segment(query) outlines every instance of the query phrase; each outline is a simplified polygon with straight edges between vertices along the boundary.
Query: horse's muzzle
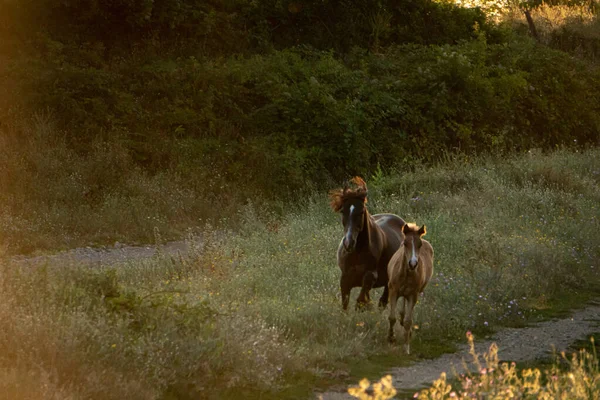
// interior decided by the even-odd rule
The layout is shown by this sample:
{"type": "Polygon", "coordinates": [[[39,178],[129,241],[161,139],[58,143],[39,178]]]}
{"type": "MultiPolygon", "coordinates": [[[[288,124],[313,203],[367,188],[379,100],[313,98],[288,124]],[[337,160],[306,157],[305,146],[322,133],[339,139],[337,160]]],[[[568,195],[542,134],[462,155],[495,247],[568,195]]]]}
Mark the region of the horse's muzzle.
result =
{"type": "Polygon", "coordinates": [[[352,253],[355,249],[356,243],[357,242],[353,241],[349,244],[348,244],[346,239],[344,239],[343,244],[344,250],[349,253],[352,253]]]}
{"type": "Polygon", "coordinates": [[[345,250],[349,253],[353,252],[355,250],[357,239],[355,234],[354,234],[350,231],[348,231],[345,235],[343,241],[343,245],[345,250]]]}

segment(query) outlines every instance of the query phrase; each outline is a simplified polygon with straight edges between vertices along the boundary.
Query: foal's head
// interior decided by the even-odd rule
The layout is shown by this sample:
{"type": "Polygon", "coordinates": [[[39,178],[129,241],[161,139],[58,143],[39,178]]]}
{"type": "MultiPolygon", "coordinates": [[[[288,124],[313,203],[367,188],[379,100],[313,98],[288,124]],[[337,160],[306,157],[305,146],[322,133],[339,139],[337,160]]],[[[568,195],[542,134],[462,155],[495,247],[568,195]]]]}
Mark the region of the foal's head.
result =
{"type": "Polygon", "coordinates": [[[343,245],[347,252],[351,252],[355,250],[358,236],[360,232],[364,229],[367,197],[367,185],[361,177],[356,177],[351,180],[356,186],[356,188],[350,188],[346,186],[342,189],[332,190],[329,195],[331,201],[330,204],[333,210],[342,214],[342,221],[344,228],[344,234],[343,245]]]}
{"type": "Polygon", "coordinates": [[[418,264],[420,251],[422,245],[422,241],[421,237],[426,234],[426,227],[424,224],[420,229],[417,225],[410,223],[404,224],[403,231],[405,238],[403,243],[404,249],[404,261],[412,271],[416,268],[418,264]]]}

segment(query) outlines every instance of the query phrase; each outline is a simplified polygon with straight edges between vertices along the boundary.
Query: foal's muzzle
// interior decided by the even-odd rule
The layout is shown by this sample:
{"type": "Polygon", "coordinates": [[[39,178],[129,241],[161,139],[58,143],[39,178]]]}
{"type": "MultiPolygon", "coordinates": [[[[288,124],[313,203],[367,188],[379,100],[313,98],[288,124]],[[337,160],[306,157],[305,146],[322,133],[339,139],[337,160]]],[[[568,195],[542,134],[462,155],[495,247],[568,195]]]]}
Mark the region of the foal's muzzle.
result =
{"type": "Polygon", "coordinates": [[[412,270],[416,269],[416,268],[418,265],[418,260],[417,262],[409,261],[408,266],[409,264],[410,269],[412,270]]]}

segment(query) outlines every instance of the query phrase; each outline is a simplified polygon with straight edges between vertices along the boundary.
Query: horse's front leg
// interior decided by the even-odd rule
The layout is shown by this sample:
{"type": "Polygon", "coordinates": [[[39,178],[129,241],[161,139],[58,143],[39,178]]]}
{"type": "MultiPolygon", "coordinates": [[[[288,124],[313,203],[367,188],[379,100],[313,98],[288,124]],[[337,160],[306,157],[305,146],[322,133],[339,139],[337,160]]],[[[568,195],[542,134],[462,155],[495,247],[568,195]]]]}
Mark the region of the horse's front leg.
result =
{"type": "Polygon", "coordinates": [[[359,309],[365,306],[369,303],[370,299],[369,293],[375,283],[377,279],[377,271],[367,271],[364,276],[363,279],[361,291],[357,299],[356,309],[359,309]]]}
{"type": "Polygon", "coordinates": [[[402,297],[402,303],[401,308],[399,313],[400,319],[400,323],[403,327],[403,323],[406,311],[406,298],[404,297],[402,297]]]}
{"type": "Polygon", "coordinates": [[[406,315],[403,321],[403,325],[405,333],[404,334],[404,349],[406,354],[410,354],[410,342],[412,334],[413,311],[417,300],[416,295],[411,295],[405,298],[406,308],[406,315]]]}
{"type": "Polygon", "coordinates": [[[352,287],[352,281],[350,276],[346,275],[343,274],[340,281],[340,285],[342,301],[342,306],[344,311],[346,311],[348,307],[349,303],[350,295],[352,287]]]}

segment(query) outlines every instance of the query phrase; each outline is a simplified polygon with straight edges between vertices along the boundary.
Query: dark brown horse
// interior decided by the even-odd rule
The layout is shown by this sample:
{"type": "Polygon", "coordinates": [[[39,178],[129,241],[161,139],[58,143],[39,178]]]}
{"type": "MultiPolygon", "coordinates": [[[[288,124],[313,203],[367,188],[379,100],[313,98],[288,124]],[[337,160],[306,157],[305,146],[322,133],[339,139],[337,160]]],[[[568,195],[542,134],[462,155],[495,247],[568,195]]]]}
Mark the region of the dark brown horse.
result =
{"type": "Polygon", "coordinates": [[[355,287],[362,287],[357,300],[357,309],[371,302],[369,292],[371,288],[385,287],[384,292],[379,301],[379,306],[384,308],[388,302],[388,278],[387,269],[388,263],[393,255],[398,249],[404,238],[402,231],[405,222],[395,214],[381,214],[371,215],[366,208],[367,196],[367,186],[363,179],[356,177],[351,180],[357,187],[337,189],[330,192],[331,207],[334,211],[342,213],[342,223],[344,227],[344,235],[338,248],[337,256],[338,264],[342,273],[340,283],[343,309],[347,310],[351,289],[355,287]]]}

